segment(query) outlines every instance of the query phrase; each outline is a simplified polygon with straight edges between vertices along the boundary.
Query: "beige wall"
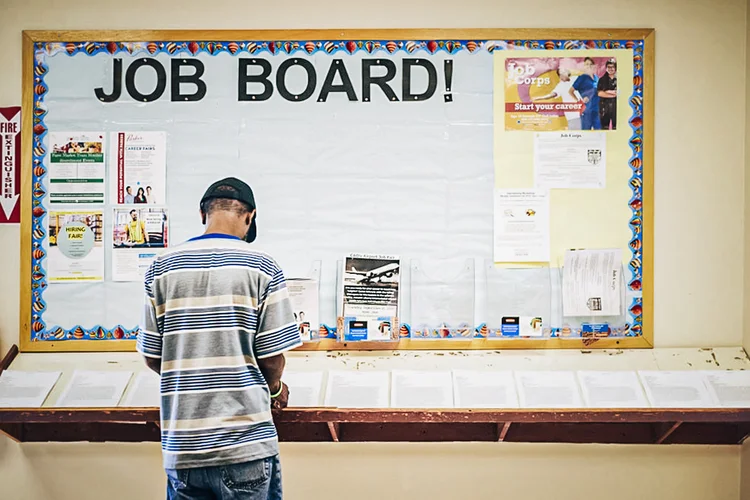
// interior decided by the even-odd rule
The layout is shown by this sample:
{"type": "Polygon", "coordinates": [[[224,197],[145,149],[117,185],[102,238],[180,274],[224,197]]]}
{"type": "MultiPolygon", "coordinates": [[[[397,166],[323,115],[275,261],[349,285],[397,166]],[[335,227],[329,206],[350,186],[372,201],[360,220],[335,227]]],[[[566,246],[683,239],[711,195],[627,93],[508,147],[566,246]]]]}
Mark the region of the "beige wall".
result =
{"type": "MultiPolygon", "coordinates": [[[[679,0],[633,0],[629,1],[575,0],[566,4],[550,0],[534,2],[479,0],[470,3],[385,0],[367,8],[352,1],[317,4],[295,0],[284,2],[285,12],[271,3],[250,4],[225,0],[170,2],[135,0],[126,2],[27,0],[0,0],[0,106],[20,103],[20,29],[424,27],[652,27],[657,29],[656,182],[656,341],[658,346],[738,346],[742,340],[743,301],[744,235],[741,214],[744,210],[745,76],[746,1],[742,0],[691,1],[679,0]],[[705,264],[706,272],[684,273],[705,264]]],[[[289,499],[410,499],[571,498],[651,499],[734,500],[739,499],[740,455],[739,448],[481,444],[401,445],[357,445],[284,445],[285,484],[289,499]]],[[[164,483],[157,445],[72,444],[66,445],[18,445],[0,439],[0,483],[13,499],[163,498],[164,483]]],[[[18,265],[18,228],[0,226],[0,258],[5,272],[0,273],[0,350],[17,341],[18,275],[10,270],[18,265]]]]}

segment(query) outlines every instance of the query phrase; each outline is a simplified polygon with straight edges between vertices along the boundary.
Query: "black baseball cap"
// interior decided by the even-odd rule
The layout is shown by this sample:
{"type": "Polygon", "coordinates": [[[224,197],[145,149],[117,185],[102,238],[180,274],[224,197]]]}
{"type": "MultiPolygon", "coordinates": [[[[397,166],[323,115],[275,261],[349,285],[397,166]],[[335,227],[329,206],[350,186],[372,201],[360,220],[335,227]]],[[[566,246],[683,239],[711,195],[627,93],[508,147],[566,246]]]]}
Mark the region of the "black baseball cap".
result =
{"type": "Polygon", "coordinates": [[[249,243],[255,241],[257,234],[257,227],[256,223],[257,217],[257,209],[252,189],[244,182],[234,177],[228,177],[215,182],[210,185],[201,199],[200,204],[201,210],[203,210],[204,204],[207,200],[220,198],[227,199],[235,199],[248,205],[250,210],[256,210],[256,215],[253,219],[245,239],[249,243]]]}

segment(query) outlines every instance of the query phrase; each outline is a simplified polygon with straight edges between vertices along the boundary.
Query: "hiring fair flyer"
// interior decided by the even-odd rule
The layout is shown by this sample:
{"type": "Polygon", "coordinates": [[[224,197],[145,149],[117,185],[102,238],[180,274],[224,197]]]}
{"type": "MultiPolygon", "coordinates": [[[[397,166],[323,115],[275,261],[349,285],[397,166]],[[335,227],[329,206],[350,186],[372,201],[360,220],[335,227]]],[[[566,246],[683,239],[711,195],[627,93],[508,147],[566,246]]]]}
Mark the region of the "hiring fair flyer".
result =
{"type": "Polygon", "coordinates": [[[54,211],[49,213],[48,227],[49,231],[48,278],[50,283],[66,283],[104,281],[104,256],[102,211],[54,211]]]}

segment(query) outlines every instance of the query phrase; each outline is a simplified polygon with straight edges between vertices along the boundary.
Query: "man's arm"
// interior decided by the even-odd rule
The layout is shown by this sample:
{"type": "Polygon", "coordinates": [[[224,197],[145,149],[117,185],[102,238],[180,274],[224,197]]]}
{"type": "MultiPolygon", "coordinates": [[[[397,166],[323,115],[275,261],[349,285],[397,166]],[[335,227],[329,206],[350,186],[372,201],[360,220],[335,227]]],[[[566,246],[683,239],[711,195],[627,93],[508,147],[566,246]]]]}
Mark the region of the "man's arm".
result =
{"type": "Polygon", "coordinates": [[[142,221],[142,233],[144,236],[146,244],[147,243],[149,243],[149,236],[147,231],[146,230],[145,221],[142,221]]]}
{"type": "Polygon", "coordinates": [[[159,375],[161,371],[162,343],[162,334],[157,319],[157,314],[155,298],[153,290],[154,280],[153,263],[152,263],[144,278],[144,303],[141,322],[137,338],[136,347],[138,351],[144,356],[146,364],[149,368],[159,375]]]}
{"type": "Polygon", "coordinates": [[[294,315],[283,273],[274,263],[273,267],[274,272],[264,291],[261,296],[258,311],[258,326],[254,343],[255,357],[272,395],[282,391],[282,395],[277,399],[281,407],[285,407],[287,394],[281,380],[285,364],[284,352],[303,344],[294,315]]]}

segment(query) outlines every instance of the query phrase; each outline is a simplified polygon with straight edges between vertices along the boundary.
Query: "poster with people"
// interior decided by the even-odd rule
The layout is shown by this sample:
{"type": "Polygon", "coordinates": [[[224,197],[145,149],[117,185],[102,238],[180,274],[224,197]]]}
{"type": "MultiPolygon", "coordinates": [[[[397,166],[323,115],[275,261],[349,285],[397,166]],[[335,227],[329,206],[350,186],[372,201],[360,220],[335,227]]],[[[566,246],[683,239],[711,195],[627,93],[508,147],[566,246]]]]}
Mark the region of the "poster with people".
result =
{"type": "Polygon", "coordinates": [[[162,205],[166,203],[166,132],[120,132],[111,132],[110,142],[111,146],[110,157],[111,169],[114,174],[111,186],[113,203],[119,205],[145,204],[154,205],[162,205]]]}
{"type": "Polygon", "coordinates": [[[609,131],[617,129],[617,60],[613,57],[522,57],[505,59],[505,130],[510,131],[537,131],[596,130],[609,131]]]}
{"type": "Polygon", "coordinates": [[[102,211],[50,211],[48,221],[49,242],[48,259],[48,278],[50,283],[71,283],[104,281],[104,256],[102,211]]]}
{"type": "Polygon", "coordinates": [[[149,208],[130,207],[113,209],[112,258],[112,281],[141,281],[144,275],[154,258],[168,246],[168,220],[166,208],[149,208]]]}
{"type": "Polygon", "coordinates": [[[318,280],[306,278],[289,278],[287,281],[287,286],[294,313],[296,323],[303,341],[307,342],[319,339],[319,284],[318,280]]]}

